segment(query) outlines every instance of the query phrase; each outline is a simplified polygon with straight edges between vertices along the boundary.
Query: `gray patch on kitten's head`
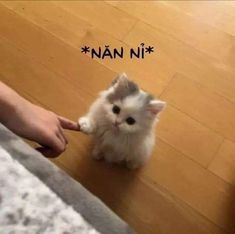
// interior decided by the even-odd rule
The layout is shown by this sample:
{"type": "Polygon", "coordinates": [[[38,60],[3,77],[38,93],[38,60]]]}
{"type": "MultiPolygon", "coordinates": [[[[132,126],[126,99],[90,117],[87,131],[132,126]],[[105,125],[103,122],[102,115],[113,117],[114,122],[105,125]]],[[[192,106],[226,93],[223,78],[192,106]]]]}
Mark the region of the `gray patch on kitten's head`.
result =
{"type": "Polygon", "coordinates": [[[118,99],[122,99],[121,100],[128,96],[133,95],[139,92],[139,88],[137,84],[134,82],[128,79],[126,74],[125,73],[121,73],[123,74],[118,75],[118,77],[113,80],[111,84],[111,88],[112,86],[114,90],[114,92],[110,93],[107,97],[109,101],[113,101],[118,99]]]}

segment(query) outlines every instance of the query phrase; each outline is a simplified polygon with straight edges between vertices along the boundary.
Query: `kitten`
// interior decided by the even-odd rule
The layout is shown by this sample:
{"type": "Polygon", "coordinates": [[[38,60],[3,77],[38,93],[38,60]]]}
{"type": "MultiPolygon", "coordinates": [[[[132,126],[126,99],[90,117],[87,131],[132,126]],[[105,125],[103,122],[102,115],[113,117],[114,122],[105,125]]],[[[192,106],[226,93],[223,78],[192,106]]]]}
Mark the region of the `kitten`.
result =
{"type": "Polygon", "coordinates": [[[82,132],[93,135],[95,139],[95,145],[92,154],[94,158],[99,159],[103,158],[109,162],[118,163],[125,162],[128,168],[132,169],[140,167],[150,156],[154,145],[155,139],[154,128],[157,121],[159,113],[164,109],[166,103],[162,101],[153,99],[153,97],[139,88],[133,81],[128,80],[127,76],[123,73],[116,78],[112,83],[111,87],[106,90],[101,92],[99,96],[91,106],[88,113],[78,121],[82,132]]]}

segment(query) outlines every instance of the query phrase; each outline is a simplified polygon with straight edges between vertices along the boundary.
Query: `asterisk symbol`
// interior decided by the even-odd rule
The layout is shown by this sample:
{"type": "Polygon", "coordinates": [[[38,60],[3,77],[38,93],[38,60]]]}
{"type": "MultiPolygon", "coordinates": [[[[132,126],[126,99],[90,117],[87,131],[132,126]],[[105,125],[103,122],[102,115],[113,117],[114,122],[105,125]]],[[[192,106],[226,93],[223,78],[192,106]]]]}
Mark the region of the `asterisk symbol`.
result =
{"type": "Polygon", "coordinates": [[[145,48],[145,52],[150,54],[150,53],[154,52],[154,47],[150,46],[149,46],[145,48]]]}
{"type": "Polygon", "coordinates": [[[81,48],[81,53],[85,53],[85,54],[89,52],[90,52],[90,47],[86,46],[82,47],[81,48]]]}

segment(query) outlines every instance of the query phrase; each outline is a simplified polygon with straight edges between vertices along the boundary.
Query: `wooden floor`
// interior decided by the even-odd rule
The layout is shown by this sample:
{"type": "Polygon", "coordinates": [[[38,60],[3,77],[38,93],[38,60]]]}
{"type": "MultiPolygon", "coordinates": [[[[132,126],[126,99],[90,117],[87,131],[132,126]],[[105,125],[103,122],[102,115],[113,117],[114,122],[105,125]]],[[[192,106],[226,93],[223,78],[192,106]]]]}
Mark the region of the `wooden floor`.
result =
{"type": "Polygon", "coordinates": [[[79,133],[66,132],[69,142],[68,150],[54,162],[96,195],[141,234],[210,234],[235,233],[235,17],[235,2],[189,2],[185,1],[157,2],[88,2],[17,2],[0,2],[0,79],[15,89],[21,94],[32,101],[74,120],[83,115],[99,91],[107,87],[117,73],[124,71],[144,88],[167,102],[168,106],[157,128],[156,134],[158,139],[153,156],[148,164],[139,171],[135,172],[94,161],[90,157],[90,138],[79,133]],[[87,45],[92,47],[108,45],[112,47],[122,46],[126,49],[139,46],[142,42],[155,47],[155,52],[142,60],[134,59],[91,59],[89,55],[81,54],[80,46],[87,45]]]}

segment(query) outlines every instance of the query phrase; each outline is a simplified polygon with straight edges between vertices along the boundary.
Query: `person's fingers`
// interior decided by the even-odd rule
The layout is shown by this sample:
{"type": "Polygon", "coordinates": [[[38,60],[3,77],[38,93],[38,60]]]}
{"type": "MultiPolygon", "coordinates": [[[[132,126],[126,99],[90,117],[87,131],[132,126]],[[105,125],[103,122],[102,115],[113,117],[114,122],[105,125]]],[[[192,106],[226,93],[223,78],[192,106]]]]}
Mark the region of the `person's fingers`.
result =
{"type": "Polygon", "coordinates": [[[52,149],[48,147],[37,147],[36,150],[38,151],[46,157],[50,158],[54,158],[59,156],[60,154],[57,152],[56,152],[52,149]]]}
{"type": "Polygon", "coordinates": [[[49,157],[56,157],[60,155],[65,149],[67,143],[67,139],[59,132],[56,134],[51,136],[47,136],[47,140],[46,143],[42,144],[42,147],[39,147],[35,149],[44,155],[44,156],[49,157]]]}
{"type": "Polygon", "coordinates": [[[78,123],[77,123],[66,118],[61,116],[58,116],[58,119],[62,128],[71,130],[80,131],[80,127],[79,127],[78,123]]]}
{"type": "Polygon", "coordinates": [[[66,144],[65,144],[64,140],[56,135],[56,133],[52,133],[54,134],[48,136],[46,146],[51,149],[52,154],[58,155],[62,153],[65,149],[66,144]]]}
{"type": "Polygon", "coordinates": [[[65,147],[66,146],[66,142],[62,135],[58,132],[59,133],[56,133],[57,138],[59,139],[64,146],[65,147]]]}
{"type": "Polygon", "coordinates": [[[64,143],[66,146],[68,143],[68,141],[64,134],[62,127],[59,126],[58,132],[57,135],[64,143]]]}

